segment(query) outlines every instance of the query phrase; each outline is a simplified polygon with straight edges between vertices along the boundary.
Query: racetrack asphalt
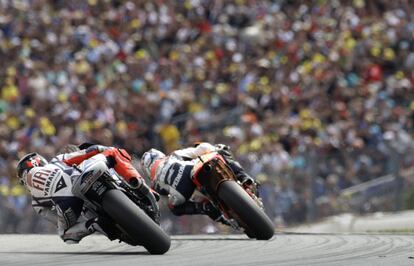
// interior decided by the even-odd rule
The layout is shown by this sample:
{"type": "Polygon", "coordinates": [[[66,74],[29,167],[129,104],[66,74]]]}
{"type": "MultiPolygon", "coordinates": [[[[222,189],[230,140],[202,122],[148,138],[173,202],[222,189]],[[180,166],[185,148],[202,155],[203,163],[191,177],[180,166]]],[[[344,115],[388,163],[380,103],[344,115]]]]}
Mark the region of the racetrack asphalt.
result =
{"type": "Polygon", "coordinates": [[[245,235],[195,235],[173,236],[171,248],[165,255],[149,255],[143,247],[133,247],[125,244],[107,240],[104,236],[96,235],[85,238],[78,245],[68,245],[62,242],[57,235],[0,235],[0,265],[96,265],[102,266],[109,265],[167,265],[171,266],[180,265],[321,265],[414,265],[414,235],[378,234],[303,234],[277,233],[271,240],[265,241],[250,240],[245,235]]]}

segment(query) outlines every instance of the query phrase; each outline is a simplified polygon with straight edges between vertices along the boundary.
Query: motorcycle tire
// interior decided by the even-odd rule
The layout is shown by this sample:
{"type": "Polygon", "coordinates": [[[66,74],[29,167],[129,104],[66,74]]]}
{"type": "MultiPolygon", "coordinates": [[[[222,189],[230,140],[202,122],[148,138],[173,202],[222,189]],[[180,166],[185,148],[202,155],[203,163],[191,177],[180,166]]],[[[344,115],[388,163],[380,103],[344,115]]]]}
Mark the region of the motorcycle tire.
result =
{"type": "Polygon", "coordinates": [[[106,192],[103,198],[102,205],[105,211],[129,236],[133,241],[139,243],[147,249],[150,254],[164,254],[169,250],[171,243],[170,237],[149,217],[121,191],[117,190],[111,190],[106,192]]]}
{"type": "Polygon", "coordinates": [[[270,219],[241,186],[233,181],[225,181],[220,186],[218,190],[218,195],[225,205],[237,215],[239,220],[241,221],[247,235],[251,238],[255,238],[259,240],[269,240],[274,234],[274,226],[270,219]]]}

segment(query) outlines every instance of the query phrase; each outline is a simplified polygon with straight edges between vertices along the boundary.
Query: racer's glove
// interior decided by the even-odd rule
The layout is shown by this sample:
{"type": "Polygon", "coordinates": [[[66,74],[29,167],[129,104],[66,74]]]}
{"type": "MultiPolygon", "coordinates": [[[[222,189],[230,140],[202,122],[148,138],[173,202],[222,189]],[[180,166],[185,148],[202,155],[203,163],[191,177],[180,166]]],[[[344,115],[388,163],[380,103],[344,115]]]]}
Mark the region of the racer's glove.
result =
{"type": "Polygon", "coordinates": [[[220,144],[216,144],[215,146],[217,150],[218,153],[223,156],[230,158],[232,158],[232,153],[231,155],[230,147],[228,145],[220,144]]]}

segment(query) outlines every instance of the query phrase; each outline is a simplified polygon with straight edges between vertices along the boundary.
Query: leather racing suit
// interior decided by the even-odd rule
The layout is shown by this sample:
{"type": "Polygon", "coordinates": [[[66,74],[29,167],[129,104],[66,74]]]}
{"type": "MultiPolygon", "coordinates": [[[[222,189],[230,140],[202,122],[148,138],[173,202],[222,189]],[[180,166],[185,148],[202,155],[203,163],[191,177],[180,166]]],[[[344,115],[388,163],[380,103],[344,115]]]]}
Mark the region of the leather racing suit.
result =
{"type": "Polygon", "coordinates": [[[125,150],[112,147],[107,147],[98,145],[94,145],[85,149],[73,152],[58,155],[43,167],[35,167],[29,173],[27,179],[27,186],[32,195],[32,205],[36,212],[50,221],[54,222],[58,221],[58,233],[65,242],[70,243],[78,243],[83,237],[96,231],[106,234],[104,221],[96,217],[88,217],[88,219],[80,215],[83,207],[83,200],[73,195],[72,186],[81,173],[77,169],[84,169],[96,167],[100,163],[104,162],[107,168],[112,168],[129,183],[132,187],[136,189],[144,196],[150,191],[140,175],[131,163],[131,157],[125,150]]]}
{"type": "MultiPolygon", "coordinates": [[[[60,160],[59,157],[55,157],[47,165],[33,168],[28,172],[26,179],[26,185],[32,196],[32,205],[35,211],[42,216],[53,223],[57,223],[57,230],[59,235],[65,242],[70,244],[77,243],[84,237],[98,230],[105,233],[100,226],[97,217],[88,217],[81,215],[84,202],[73,194],[72,189],[74,182],[81,176],[81,172],[67,165],[60,160]]],[[[86,170],[85,166],[93,167],[98,162],[106,162],[104,155],[96,155],[84,161],[80,166],[86,170]]]]}
{"type": "Polygon", "coordinates": [[[199,156],[213,152],[217,152],[221,154],[241,182],[249,182],[253,180],[244,170],[239,163],[234,160],[227,146],[219,145],[214,146],[205,142],[196,146],[174,151],[172,154],[155,162],[150,171],[154,174],[152,186],[160,194],[169,196],[168,206],[174,215],[195,214],[205,214],[215,221],[224,221],[221,219],[221,212],[214,207],[211,203],[206,201],[196,202],[190,200],[195,190],[195,186],[191,178],[192,169],[195,163],[194,160],[199,156]]]}

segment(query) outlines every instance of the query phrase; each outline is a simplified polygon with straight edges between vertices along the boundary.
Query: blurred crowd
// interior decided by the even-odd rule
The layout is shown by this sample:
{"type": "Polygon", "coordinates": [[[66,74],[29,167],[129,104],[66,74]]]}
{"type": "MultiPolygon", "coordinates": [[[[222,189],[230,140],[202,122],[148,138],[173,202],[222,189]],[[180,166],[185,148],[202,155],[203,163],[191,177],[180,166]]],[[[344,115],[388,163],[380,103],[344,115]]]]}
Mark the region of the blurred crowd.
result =
{"type": "Polygon", "coordinates": [[[68,1],[58,0],[0,0],[0,157],[0,215],[3,231],[39,230],[23,190],[15,186],[14,169],[18,157],[28,152],[37,151],[51,159],[65,144],[88,141],[123,147],[138,156],[153,146],[168,152],[201,140],[230,145],[236,157],[248,171],[262,183],[261,192],[268,214],[281,226],[307,221],[310,211],[317,217],[333,214],[341,210],[335,201],[341,190],[391,172],[396,167],[409,167],[414,158],[410,152],[414,127],[414,2],[407,0],[313,0],[290,1],[286,0],[225,0],[133,1],[109,0],[68,1]],[[26,229],[13,229],[23,219],[26,229]],[[319,204],[320,208],[310,208],[311,202],[319,204]]]}

